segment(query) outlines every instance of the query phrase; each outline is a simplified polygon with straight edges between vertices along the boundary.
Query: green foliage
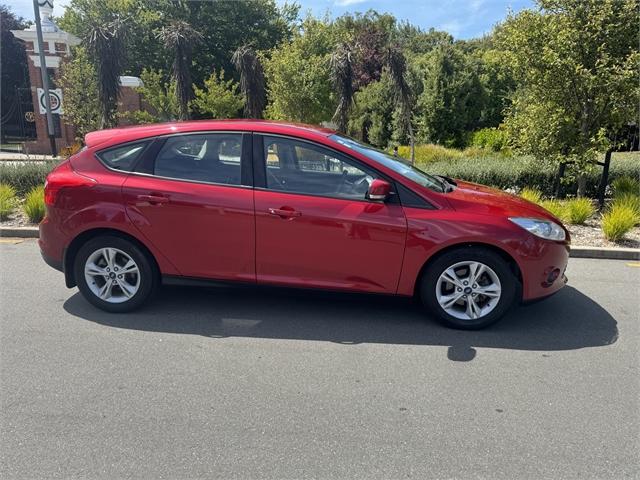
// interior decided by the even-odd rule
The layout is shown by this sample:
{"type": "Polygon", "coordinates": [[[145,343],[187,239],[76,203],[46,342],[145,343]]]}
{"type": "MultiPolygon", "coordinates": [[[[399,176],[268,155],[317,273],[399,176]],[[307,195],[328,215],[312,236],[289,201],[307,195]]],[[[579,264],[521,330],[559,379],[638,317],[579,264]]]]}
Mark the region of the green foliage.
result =
{"type": "Polygon", "coordinates": [[[201,113],[209,115],[212,118],[232,118],[237,117],[245,102],[239,92],[239,87],[237,83],[231,79],[225,80],[224,72],[222,69],[218,74],[214,71],[209,78],[205,82],[205,89],[195,88],[195,97],[191,104],[201,113]]]}
{"type": "Polygon", "coordinates": [[[394,106],[391,82],[387,74],[383,73],[380,80],[371,82],[355,94],[355,103],[350,118],[348,130],[349,134],[364,141],[380,148],[384,148],[390,143],[393,132],[393,114],[394,106]]]}
{"type": "Polygon", "coordinates": [[[422,79],[422,92],[418,99],[418,137],[427,141],[457,147],[463,147],[465,143],[465,133],[478,127],[482,113],[483,89],[478,74],[477,60],[467,55],[459,48],[453,45],[443,45],[418,59],[414,64],[422,79]]]}
{"type": "Polygon", "coordinates": [[[564,203],[558,200],[549,199],[551,200],[544,200],[540,202],[540,206],[549,212],[557,218],[564,222],[568,220],[567,209],[564,203]]]}
{"type": "Polygon", "coordinates": [[[626,205],[618,204],[614,203],[610,209],[602,216],[602,228],[605,238],[613,242],[617,242],[623,239],[626,233],[627,233],[633,228],[637,221],[637,215],[633,208],[626,205]]]}
{"type": "Polygon", "coordinates": [[[44,191],[44,186],[42,185],[32,189],[26,196],[23,206],[24,211],[29,220],[33,223],[38,223],[43,219],[45,214],[44,191]]]}
{"type": "Polygon", "coordinates": [[[22,196],[34,188],[44,183],[49,172],[55,167],[57,163],[52,161],[45,162],[21,162],[17,164],[7,165],[0,161],[0,180],[3,184],[7,184],[14,188],[16,194],[22,196]]]}
{"type": "Polygon", "coordinates": [[[64,92],[64,118],[66,122],[75,126],[77,139],[82,139],[87,133],[100,129],[100,105],[98,99],[98,83],[95,69],[90,62],[85,48],[79,46],[74,49],[72,57],[61,64],[59,75],[60,85],[64,92]]]}
{"type": "Polygon", "coordinates": [[[477,147],[484,148],[497,152],[504,150],[508,147],[508,136],[505,130],[498,128],[483,128],[472,133],[470,144],[477,147]]]}
{"type": "Polygon", "coordinates": [[[568,223],[577,225],[582,224],[594,214],[596,210],[591,200],[587,198],[577,198],[566,201],[565,205],[566,217],[568,223]]]}
{"type": "Polygon", "coordinates": [[[526,187],[522,189],[519,195],[521,197],[524,199],[536,204],[541,204],[542,200],[543,200],[543,196],[541,191],[533,188],[526,187]]]}
{"type": "Polygon", "coordinates": [[[335,33],[328,22],[307,18],[303,23],[301,32],[294,37],[292,41],[283,44],[271,52],[271,57],[264,57],[264,66],[268,89],[268,105],[266,111],[267,118],[317,124],[330,120],[335,110],[337,102],[333,95],[330,78],[329,59],[335,40],[335,33]]]}
{"type": "Polygon", "coordinates": [[[628,194],[637,196],[640,195],[640,180],[636,177],[627,176],[623,176],[616,179],[611,182],[614,197],[628,194]]]}
{"type": "Polygon", "coordinates": [[[143,85],[136,89],[142,96],[146,108],[144,112],[136,113],[134,117],[137,121],[134,123],[147,123],[175,120],[179,115],[179,108],[177,98],[175,94],[176,82],[169,82],[165,73],[160,70],[144,69],[140,77],[142,81],[143,85]]]}
{"type": "Polygon", "coordinates": [[[15,207],[16,203],[16,191],[10,184],[0,183],[0,220],[6,219],[15,207]]]}
{"type": "MultiPolygon", "coordinates": [[[[417,166],[428,172],[479,183],[503,189],[509,188],[518,190],[527,187],[539,189],[547,197],[553,196],[553,187],[557,172],[557,168],[547,163],[542,163],[530,156],[515,156],[511,157],[498,155],[490,156],[471,156],[465,151],[460,159],[452,159],[427,163],[417,162],[417,166]]],[[[626,155],[614,153],[614,157],[611,163],[610,178],[613,180],[622,176],[640,176],[640,163],[638,154],[626,155]]],[[[598,169],[586,174],[586,195],[595,198],[601,173],[598,169]]],[[[576,195],[576,185],[569,185],[565,190],[568,195],[576,195]]]]}
{"type": "Polygon", "coordinates": [[[497,31],[497,42],[504,51],[504,59],[513,72],[518,86],[505,122],[509,135],[521,151],[535,155],[538,159],[555,162],[570,160],[575,162],[581,191],[584,186],[584,174],[590,174],[598,152],[606,150],[616,129],[633,118],[637,103],[639,79],[637,66],[640,56],[637,46],[637,0],[538,0],[542,11],[524,10],[516,15],[511,15],[497,31]]]}
{"type": "MultiPolygon", "coordinates": [[[[431,144],[415,145],[415,164],[420,165],[436,162],[446,162],[465,158],[465,153],[460,150],[444,147],[440,145],[431,144]]],[[[410,159],[410,146],[398,146],[398,155],[406,159],[410,159]]]]}

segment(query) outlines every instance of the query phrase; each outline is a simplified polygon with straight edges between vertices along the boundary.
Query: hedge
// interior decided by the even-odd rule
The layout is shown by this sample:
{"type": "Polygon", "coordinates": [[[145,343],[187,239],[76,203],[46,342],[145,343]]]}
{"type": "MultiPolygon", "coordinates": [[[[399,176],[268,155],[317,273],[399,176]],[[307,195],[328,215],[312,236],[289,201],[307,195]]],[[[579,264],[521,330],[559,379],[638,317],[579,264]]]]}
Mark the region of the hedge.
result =
{"type": "MultiPolygon", "coordinates": [[[[496,157],[492,158],[467,158],[456,160],[433,162],[421,164],[417,162],[418,167],[431,174],[437,174],[503,189],[514,189],[518,191],[526,187],[538,189],[546,196],[552,196],[554,183],[557,173],[557,166],[550,165],[537,161],[531,157],[496,157]]],[[[610,170],[609,182],[624,176],[640,178],[640,153],[636,152],[628,153],[613,153],[610,170]]],[[[601,166],[597,168],[587,176],[587,195],[592,197],[596,196],[602,170],[601,166]]],[[[575,182],[563,185],[563,192],[569,195],[575,194],[577,188],[575,182]]]]}
{"type": "Polygon", "coordinates": [[[51,170],[59,163],[55,161],[35,162],[8,162],[2,161],[0,164],[0,182],[11,185],[15,190],[18,196],[23,197],[34,188],[44,184],[46,177],[51,170]]]}

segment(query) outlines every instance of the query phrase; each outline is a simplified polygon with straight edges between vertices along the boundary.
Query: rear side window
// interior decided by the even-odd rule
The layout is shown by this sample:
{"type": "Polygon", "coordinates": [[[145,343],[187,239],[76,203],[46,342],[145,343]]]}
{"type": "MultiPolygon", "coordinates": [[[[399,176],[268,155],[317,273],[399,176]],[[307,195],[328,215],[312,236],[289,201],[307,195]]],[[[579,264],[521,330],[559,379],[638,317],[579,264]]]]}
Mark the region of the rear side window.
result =
{"type": "Polygon", "coordinates": [[[112,148],[97,153],[98,158],[109,167],[120,170],[127,171],[132,171],[138,159],[139,159],[149,143],[147,140],[143,142],[138,142],[112,148]]]}
{"type": "Polygon", "coordinates": [[[167,138],[156,158],[153,173],[158,176],[170,178],[232,185],[241,185],[241,177],[242,135],[233,133],[212,133],[210,134],[191,134],[174,136],[167,138]]]}

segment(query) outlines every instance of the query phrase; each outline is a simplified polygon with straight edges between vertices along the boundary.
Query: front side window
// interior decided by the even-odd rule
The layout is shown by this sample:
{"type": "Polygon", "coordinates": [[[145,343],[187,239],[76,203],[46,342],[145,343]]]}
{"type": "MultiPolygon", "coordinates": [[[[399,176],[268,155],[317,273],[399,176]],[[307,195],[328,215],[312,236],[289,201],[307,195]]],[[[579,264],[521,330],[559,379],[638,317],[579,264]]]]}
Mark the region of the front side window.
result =
{"type": "Polygon", "coordinates": [[[268,189],[287,192],[343,198],[365,200],[370,183],[376,177],[375,173],[365,169],[354,161],[327,149],[305,142],[285,138],[264,136],[264,156],[266,160],[266,184],[268,189]]]}
{"type": "Polygon", "coordinates": [[[347,147],[360,153],[392,170],[408,179],[413,181],[436,192],[442,193],[446,191],[447,186],[443,181],[438,178],[428,174],[417,168],[402,161],[398,158],[388,154],[369,145],[362,143],[351,138],[336,134],[333,134],[330,138],[347,147]]]}
{"type": "Polygon", "coordinates": [[[142,154],[149,142],[145,141],[146,142],[138,142],[112,148],[99,152],[97,155],[106,165],[117,170],[130,171],[132,170],[136,162],[142,154]]]}
{"type": "Polygon", "coordinates": [[[156,157],[153,172],[157,176],[186,180],[235,185],[241,185],[242,134],[215,133],[213,134],[203,134],[181,135],[168,137],[156,157]]]}

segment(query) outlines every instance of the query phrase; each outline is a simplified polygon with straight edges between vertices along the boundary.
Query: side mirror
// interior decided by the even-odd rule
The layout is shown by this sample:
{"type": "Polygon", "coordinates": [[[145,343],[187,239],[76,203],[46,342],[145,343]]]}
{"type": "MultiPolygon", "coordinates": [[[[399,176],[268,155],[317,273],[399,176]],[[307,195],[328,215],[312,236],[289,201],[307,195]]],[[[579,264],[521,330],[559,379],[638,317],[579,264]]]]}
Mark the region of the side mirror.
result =
{"type": "Polygon", "coordinates": [[[385,180],[379,179],[374,179],[369,187],[367,194],[368,199],[376,201],[385,201],[391,192],[391,184],[385,180]]]}

